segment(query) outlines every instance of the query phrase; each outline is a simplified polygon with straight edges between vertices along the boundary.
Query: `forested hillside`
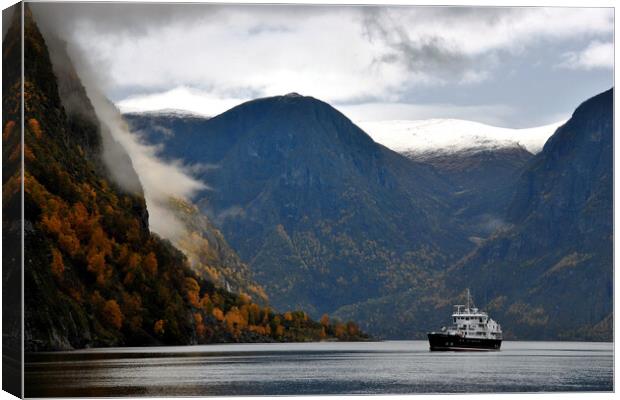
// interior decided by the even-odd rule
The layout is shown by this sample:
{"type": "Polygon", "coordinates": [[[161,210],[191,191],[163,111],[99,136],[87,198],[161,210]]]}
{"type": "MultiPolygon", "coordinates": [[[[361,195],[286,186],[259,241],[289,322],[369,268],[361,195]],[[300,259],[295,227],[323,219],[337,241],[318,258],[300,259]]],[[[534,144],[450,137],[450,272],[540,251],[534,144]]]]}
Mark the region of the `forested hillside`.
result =
{"type": "MultiPolygon", "coordinates": [[[[72,81],[77,98],[62,97],[68,86],[59,87],[46,43],[29,10],[25,6],[25,69],[24,73],[25,123],[24,171],[25,233],[25,322],[25,344],[28,351],[101,346],[202,343],[232,341],[311,340],[337,335],[341,338],[358,338],[360,333],[353,327],[347,331],[345,323],[323,324],[311,320],[301,311],[278,314],[268,307],[255,304],[249,296],[234,294],[217,287],[191,269],[184,255],[171,244],[150,232],[147,209],[140,189],[130,192],[116,184],[102,159],[102,144],[107,139],[96,118],[76,75],[72,81]],[[82,101],[79,107],[72,107],[74,101],[82,101]]],[[[10,162],[19,161],[21,153],[19,142],[19,71],[7,71],[3,77],[14,82],[4,104],[3,146],[10,162]]],[[[19,56],[17,15],[5,39],[4,57],[19,56]]],[[[11,204],[20,198],[20,176],[15,174],[5,181],[4,205],[11,204]]],[[[124,157],[127,166],[131,165],[130,157],[124,157]]],[[[137,178],[135,171],[127,172],[137,178]]]]}

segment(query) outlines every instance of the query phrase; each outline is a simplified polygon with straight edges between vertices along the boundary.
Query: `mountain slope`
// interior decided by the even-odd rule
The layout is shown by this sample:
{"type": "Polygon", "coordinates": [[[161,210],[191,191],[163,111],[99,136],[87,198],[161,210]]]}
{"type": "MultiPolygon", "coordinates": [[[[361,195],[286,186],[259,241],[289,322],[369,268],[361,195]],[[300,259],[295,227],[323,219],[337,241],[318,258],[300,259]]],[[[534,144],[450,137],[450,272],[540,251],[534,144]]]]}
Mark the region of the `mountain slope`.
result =
{"type": "Polygon", "coordinates": [[[463,222],[472,238],[485,238],[506,224],[505,215],[513,197],[516,184],[521,174],[528,163],[533,157],[531,153],[521,147],[505,147],[507,148],[485,149],[448,153],[437,152],[420,156],[410,152],[407,156],[434,167],[441,176],[453,185],[454,191],[452,195],[454,205],[453,216],[463,222]]]}
{"type": "Polygon", "coordinates": [[[568,122],[556,131],[520,177],[513,200],[507,213],[509,227],[499,232],[478,248],[449,273],[448,285],[455,287],[469,285],[480,296],[487,300],[488,307],[503,321],[512,321],[511,331],[515,337],[559,338],[574,337],[609,340],[612,334],[610,324],[605,324],[610,330],[590,334],[598,324],[611,317],[613,286],[612,276],[613,268],[613,88],[588,100],[577,108],[568,122]]]}
{"type": "MultiPolygon", "coordinates": [[[[167,242],[150,232],[148,214],[139,181],[128,156],[101,125],[74,69],[65,54],[56,53],[51,58],[48,43],[59,51],[57,39],[44,40],[27,5],[24,18],[25,90],[24,174],[25,238],[25,351],[69,349],[90,346],[107,346],[202,343],[232,341],[315,340],[338,333],[340,338],[352,338],[341,330],[310,320],[304,312],[281,314],[252,302],[248,296],[235,294],[219,288],[194,272],[181,252],[167,242]],[[106,162],[106,149],[115,148],[115,161],[125,168],[124,177],[134,183],[131,189],[117,183],[106,162]]],[[[8,110],[4,116],[3,144],[9,160],[20,161],[19,131],[14,128],[19,117],[19,74],[7,75],[2,78],[11,77],[8,110]]],[[[20,202],[19,175],[13,175],[8,181],[9,190],[3,192],[4,205],[20,202]]],[[[20,29],[12,28],[6,34],[4,55],[20,53],[20,29]]],[[[352,339],[360,337],[357,330],[352,339]]]]}
{"type": "MultiPolygon", "coordinates": [[[[301,306],[318,314],[331,311],[340,306],[379,296],[396,289],[420,284],[421,277],[442,269],[470,249],[471,245],[449,217],[452,186],[431,167],[409,160],[378,144],[341,114],[327,104],[313,98],[291,94],[248,102],[201,123],[189,122],[165,139],[164,155],[191,163],[205,163],[201,178],[212,187],[199,204],[221,228],[230,243],[250,266],[276,306],[301,306]]],[[[129,115],[130,124],[156,143],[160,136],[144,116],[129,115]]]]}

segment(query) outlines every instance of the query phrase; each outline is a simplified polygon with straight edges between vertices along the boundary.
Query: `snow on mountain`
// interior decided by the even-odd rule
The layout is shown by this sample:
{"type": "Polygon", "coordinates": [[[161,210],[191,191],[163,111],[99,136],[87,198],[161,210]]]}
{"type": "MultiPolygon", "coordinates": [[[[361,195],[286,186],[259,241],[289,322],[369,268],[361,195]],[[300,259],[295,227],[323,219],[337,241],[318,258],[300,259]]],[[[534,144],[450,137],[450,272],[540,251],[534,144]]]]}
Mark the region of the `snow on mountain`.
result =
{"type": "Polygon", "coordinates": [[[538,127],[523,129],[516,129],[497,127],[471,121],[454,119],[430,119],[422,120],[369,121],[357,124],[377,142],[395,151],[412,155],[419,155],[439,153],[474,152],[484,150],[517,147],[522,147],[534,154],[540,152],[546,141],[564,121],[538,127]]]}
{"type": "Polygon", "coordinates": [[[130,109],[125,108],[121,108],[121,112],[124,114],[139,115],[146,115],[155,117],[170,118],[188,118],[209,119],[211,116],[188,110],[184,109],[167,108],[151,110],[140,110],[138,111],[130,109]]]}

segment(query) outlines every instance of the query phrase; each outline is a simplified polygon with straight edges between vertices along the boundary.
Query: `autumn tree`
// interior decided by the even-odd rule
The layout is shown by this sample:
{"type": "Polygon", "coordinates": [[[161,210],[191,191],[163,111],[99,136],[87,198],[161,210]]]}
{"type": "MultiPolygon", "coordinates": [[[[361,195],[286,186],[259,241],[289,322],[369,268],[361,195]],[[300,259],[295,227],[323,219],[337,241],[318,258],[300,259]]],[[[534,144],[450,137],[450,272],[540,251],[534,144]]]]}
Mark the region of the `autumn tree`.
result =
{"type": "Polygon", "coordinates": [[[64,263],[61,252],[57,249],[52,247],[51,251],[52,257],[51,268],[52,274],[58,278],[62,277],[62,275],[64,271],[64,263]]]}
{"type": "Polygon", "coordinates": [[[165,321],[161,319],[160,319],[156,321],[153,328],[154,333],[160,336],[162,336],[165,332],[165,321]]]}
{"type": "Polygon", "coordinates": [[[117,329],[121,328],[123,321],[123,315],[120,308],[118,304],[115,300],[111,299],[106,301],[103,310],[103,317],[106,322],[117,329]]]}
{"type": "Polygon", "coordinates": [[[143,261],[143,265],[146,272],[148,274],[153,277],[157,275],[158,264],[157,261],[155,254],[153,252],[149,252],[145,257],[143,261]]]}

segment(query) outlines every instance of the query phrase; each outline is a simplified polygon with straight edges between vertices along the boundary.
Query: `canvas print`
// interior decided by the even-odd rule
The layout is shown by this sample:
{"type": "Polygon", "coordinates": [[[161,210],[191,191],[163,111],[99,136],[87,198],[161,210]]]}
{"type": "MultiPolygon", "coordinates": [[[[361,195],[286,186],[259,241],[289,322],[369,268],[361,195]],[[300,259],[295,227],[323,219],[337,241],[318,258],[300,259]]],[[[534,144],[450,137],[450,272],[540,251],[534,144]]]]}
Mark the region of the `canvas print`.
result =
{"type": "Polygon", "coordinates": [[[2,11],[3,274],[3,389],[19,397],[313,395],[556,392],[613,392],[613,198],[614,8],[517,7],[89,2],[21,2],[2,11]]]}

